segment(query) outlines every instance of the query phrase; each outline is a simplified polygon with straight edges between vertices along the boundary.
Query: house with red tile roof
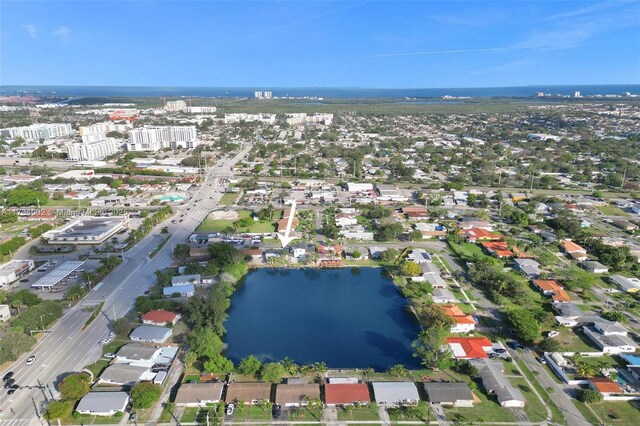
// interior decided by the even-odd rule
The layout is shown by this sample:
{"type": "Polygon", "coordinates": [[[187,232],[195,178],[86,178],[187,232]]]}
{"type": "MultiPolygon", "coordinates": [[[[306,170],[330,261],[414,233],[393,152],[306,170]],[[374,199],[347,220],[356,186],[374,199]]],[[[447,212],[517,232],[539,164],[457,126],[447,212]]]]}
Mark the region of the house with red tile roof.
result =
{"type": "Polygon", "coordinates": [[[532,282],[538,289],[542,294],[548,297],[552,297],[553,302],[562,302],[560,303],[570,302],[570,298],[568,294],[559,283],[554,280],[532,280],[532,282]]]}
{"type": "Polygon", "coordinates": [[[487,337],[450,337],[445,340],[445,342],[451,350],[453,355],[456,359],[488,358],[488,353],[491,349],[493,344],[487,337]]]}
{"type": "Polygon", "coordinates": [[[502,236],[491,232],[481,228],[472,228],[467,230],[461,231],[461,233],[465,239],[469,242],[474,243],[478,241],[498,241],[502,239],[502,236]]]}
{"type": "Polygon", "coordinates": [[[508,244],[503,241],[486,241],[480,243],[483,248],[489,253],[494,256],[501,258],[513,257],[514,253],[510,250],[508,244]]]}
{"type": "Polygon", "coordinates": [[[570,254],[575,253],[586,254],[587,250],[581,246],[571,241],[567,240],[564,240],[560,242],[560,244],[566,253],[570,254]]]}
{"type": "Polygon", "coordinates": [[[141,316],[142,324],[149,324],[153,325],[164,326],[169,323],[174,324],[181,318],[180,314],[168,311],[162,310],[154,310],[146,313],[141,316]]]}
{"type": "Polygon", "coordinates": [[[446,305],[441,307],[444,311],[446,315],[452,318],[456,323],[451,327],[450,332],[453,333],[467,333],[474,330],[476,322],[474,318],[470,315],[465,314],[458,306],[454,305],[446,305]]]}
{"type": "Polygon", "coordinates": [[[603,377],[594,377],[589,379],[589,386],[595,390],[599,392],[604,396],[609,396],[615,394],[619,394],[623,393],[623,392],[619,385],[611,380],[607,378],[603,377]]]}
{"type": "Polygon", "coordinates": [[[325,403],[328,405],[361,405],[370,403],[370,398],[368,386],[366,383],[338,383],[334,384],[330,383],[324,386],[325,396],[325,403]]]}
{"type": "Polygon", "coordinates": [[[428,210],[426,206],[415,205],[413,206],[409,206],[401,208],[401,212],[410,220],[420,219],[424,219],[429,218],[429,214],[428,210]]]}

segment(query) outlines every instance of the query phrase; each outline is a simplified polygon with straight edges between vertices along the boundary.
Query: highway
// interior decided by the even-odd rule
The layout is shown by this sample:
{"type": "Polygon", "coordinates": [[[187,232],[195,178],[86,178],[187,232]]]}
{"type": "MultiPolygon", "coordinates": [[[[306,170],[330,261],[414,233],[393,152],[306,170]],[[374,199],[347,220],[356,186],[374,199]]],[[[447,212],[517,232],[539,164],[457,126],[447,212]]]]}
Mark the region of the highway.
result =
{"type": "Polygon", "coordinates": [[[235,157],[221,160],[209,170],[205,180],[189,203],[176,209],[176,214],[160,224],[125,254],[125,260],[108,277],[94,287],[80,303],[68,309],[51,329],[41,337],[33,350],[27,353],[0,374],[10,371],[15,373],[16,384],[22,387],[12,395],[7,395],[6,390],[0,391],[0,422],[1,426],[41,424],[46,423],[40,416],[47,400],[58,395],[54,385],[66,373],[80,370],[85,366],[98,360],[103,354],[98,342],[109,334],[109,323],[115,318],[123,317],[133,307],[135,299],[155,284],[155,271],[169,266],[172,262],[172,249],[176,244],[183,243],[211,210],[217,207],[224,184],[221,179],[232,176],[231,167],[247,155],[252,145],[247,144],[235,157]],[[170,239],[151,260],[148,256],[163,239],[159,231],[164,226],[168,226],[170,239]],[[101,314],[84,330],[81,329],[91,314],[89,307],[94,306],[104,301],[101,314]],[[25,363],[25,358],[36,355],[35,363],[29,367],[25,363]],[[175,224],[170,222],[177,219],[175,224]]]}

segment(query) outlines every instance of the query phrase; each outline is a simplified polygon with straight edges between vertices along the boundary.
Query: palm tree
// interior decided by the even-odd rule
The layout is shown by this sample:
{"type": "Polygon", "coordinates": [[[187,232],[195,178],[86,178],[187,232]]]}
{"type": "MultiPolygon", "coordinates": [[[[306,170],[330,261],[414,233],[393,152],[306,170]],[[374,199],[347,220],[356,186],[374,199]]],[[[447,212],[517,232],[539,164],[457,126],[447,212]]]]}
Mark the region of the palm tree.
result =
{"type": "Polygon", "coordinates": [[[163,228],[162,226],[161,233],[164,234],[168,234],[169,231],[168,226],[164,226],[163,228]]]}
{"type": "Polygon", "coordinates": [[[20,314],[20,308],[24,306],[23,300],[17,299],[13,301],[12,300],[11,306],[12,304],[12,307],[18,310],[18,314],[20,314]]]}

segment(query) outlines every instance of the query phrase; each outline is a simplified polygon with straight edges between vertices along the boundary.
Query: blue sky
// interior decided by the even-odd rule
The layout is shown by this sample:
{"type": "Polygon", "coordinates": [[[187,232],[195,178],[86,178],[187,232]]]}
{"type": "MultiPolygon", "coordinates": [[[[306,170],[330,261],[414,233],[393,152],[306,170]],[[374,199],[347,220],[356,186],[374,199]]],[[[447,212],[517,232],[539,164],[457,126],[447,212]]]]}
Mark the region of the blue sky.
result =
{"type": "Polygon", "coordinates": [[[57,1],[1,0],[0,7],[0,84],[69,85],[205,86],[222,87],[259,86],[272,87],[370,87],[391,88],[442,87],[482,87],[539,84],[591,84],[640,83],[640,2],[634,1],[481,1],[332,1],[152,1],[144,0],[94,1],[57,1]]]}

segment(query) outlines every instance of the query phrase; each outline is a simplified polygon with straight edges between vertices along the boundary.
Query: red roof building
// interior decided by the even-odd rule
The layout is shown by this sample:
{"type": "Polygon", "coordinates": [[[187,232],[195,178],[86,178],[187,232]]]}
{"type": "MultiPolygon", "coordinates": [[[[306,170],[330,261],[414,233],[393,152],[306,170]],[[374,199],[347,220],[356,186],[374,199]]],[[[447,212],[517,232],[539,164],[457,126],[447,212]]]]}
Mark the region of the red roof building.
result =
{"type": "Polygon", "coordinates": [[[478,241],[497,241],[502,239],[502,235],[496,234],[481,228],[472,228],[461,232],[466,240],[472,243],[478,241]]]}
{"type": "Polygon", "coordinates": [[[369,390],[367,384],[363,383],[338,383],[336,384],[326,384],[324,388],[325,392],[325,403],[328,405],[340,405],[363,404],[368,404],[370,401],[369,390]]]}
{"type": "Polygon", "coordinates": [[[487,242],[482,242],[480,243],[485,250],[491,254],[499,258],[512,257],[515,255],[509,248],[508,243],[501,241],[489,241],[487,242]]]}
{"type": "Polygon", "coordinates": [[[174,324],[181,318],[180,314],[168,311],[160,310],[154,310],[146,313],[141,316],[141,319],[144,324],[163,325],[170,323],[174,324]]]}
{"type": "Polygon", "coordinates": [[[532,280],[533,284],[538,288],[540,292],[546,296],[551,297],[554,302],[569,302],[570,298],[567,292],[554,280],[532,280]]]}
{"type": "Polygon", "coordinates": [[[602,394],[607,395],[619,393],[623,393],[623,392],[619,385],[611,380],[607,378],[603,377],[594,377],[589,379],[590,385],[593,389],[598,391],[602,394]]]}
{"type": "Polygon", "coordinates": [[[492,347],[492,343],[487,337],[448,337],[444,342],[449,345],[455,359],[489,358],[487,353],[492,347]]]}
{"type": "Polygon", "coordinates": [[[565,240],[560,242],[560,243],[565,251],[570,254],[573,253],[579,253],[586,254],[587,250],[585,249],[581,246],[571,241],[565,240]]]}

